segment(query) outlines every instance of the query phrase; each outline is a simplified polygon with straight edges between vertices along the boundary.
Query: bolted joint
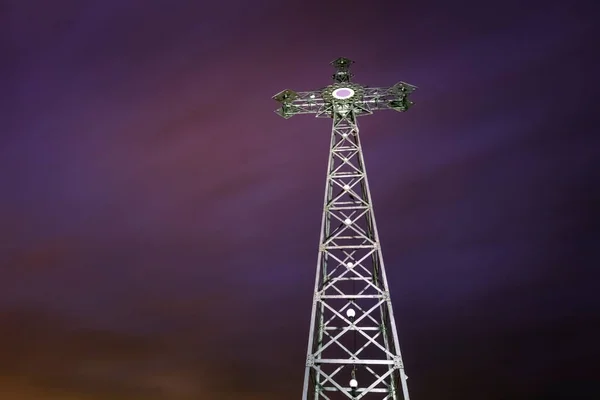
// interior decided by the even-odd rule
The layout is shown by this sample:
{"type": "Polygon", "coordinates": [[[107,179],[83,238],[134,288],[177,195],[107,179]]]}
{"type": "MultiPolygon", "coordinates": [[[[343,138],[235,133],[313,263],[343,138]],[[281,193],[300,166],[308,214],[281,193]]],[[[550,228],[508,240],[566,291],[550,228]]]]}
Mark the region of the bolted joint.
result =
{"type": "Polygon", "coordinates": [[[307,358],[306,363],[306,367],[314,367],[315,365],[315,360],[313,355],[308,355],[307,358]]]}
{"type": "Polygon", "coordinates": [[[313,301],[313,305],[317,305],[320,300],[321,302],[322,297],[322,293],[320,292],[315,292],[314,294],[313,301]]]}
{"type": "Polygon", "coordinates": [[[394,368],[397,369],[404,369],[403,361],[402,360],[401,356],[394,356],[394,360],[393,358],[394,364],[394,368]]]}
{"type": "Polygon", "coordinates": [[[390,301],[391,303],[391,299],[390,292],[387,290],[383,292],[382,296],[383,300],[389,303],[390,301]]]}

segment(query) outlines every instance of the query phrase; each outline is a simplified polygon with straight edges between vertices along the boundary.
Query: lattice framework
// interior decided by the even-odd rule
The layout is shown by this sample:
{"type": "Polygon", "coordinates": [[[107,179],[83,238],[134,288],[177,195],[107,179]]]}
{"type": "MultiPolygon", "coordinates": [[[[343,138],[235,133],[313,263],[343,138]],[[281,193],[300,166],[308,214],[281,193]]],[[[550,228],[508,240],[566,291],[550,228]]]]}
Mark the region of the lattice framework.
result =
{"type": "Polygon", "coordinates": [[[412,104],[407,97],[416,87],[402,82],[388,88],[370,88],[351,83],[349,67],[353,62],[343,57],[332,62],[336,70],[334,84],[316,91],[302,92],[285,90],[272,97],[282,104],[276,112],[286,119],[297,114],[314,114],[318,117],[333,118],[328,168],[318,258],[302,400],[370,399],[391,400],[409,400],[405,374],[375,219],[356,118],[383,109],[406,111],[412,104]]]}

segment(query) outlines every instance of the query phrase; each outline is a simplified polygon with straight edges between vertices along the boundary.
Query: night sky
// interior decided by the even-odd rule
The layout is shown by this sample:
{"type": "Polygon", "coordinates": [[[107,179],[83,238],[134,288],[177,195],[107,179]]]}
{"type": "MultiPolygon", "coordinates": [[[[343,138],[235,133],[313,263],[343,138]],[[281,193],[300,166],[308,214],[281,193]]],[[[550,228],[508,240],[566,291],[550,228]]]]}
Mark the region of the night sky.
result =
{"type": "Polygon", "coordinates": [[[272,112],[279,105],[270,98],[282,89],[315,90],[331,84],[331,61],[340,56],[354,60],[355,83],[387,87],[401,80],[417,86],[409,112],[382,111],[358,120],[412,400],[599,399],[600,393],[598,298],[600,180],[597,93],[598,28],[592,1],[353,1],[15,0],[0,3],[0,400],[259,400],[300,399],[320,226],[331,120],[299,115],[287,121],[272,112]]]}

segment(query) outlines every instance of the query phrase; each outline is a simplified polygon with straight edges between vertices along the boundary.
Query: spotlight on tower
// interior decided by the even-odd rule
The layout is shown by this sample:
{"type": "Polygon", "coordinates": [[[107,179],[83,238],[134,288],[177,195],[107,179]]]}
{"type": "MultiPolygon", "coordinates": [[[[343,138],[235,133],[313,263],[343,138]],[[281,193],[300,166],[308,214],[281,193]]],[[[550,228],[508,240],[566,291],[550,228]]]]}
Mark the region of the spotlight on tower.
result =
{"type": "Polygon", "coordinates": [[[348,310],[347,308],[346,314],[348,318],[353,319],[356,315],[356,313],[354,309],[350,308],[348,310]]]}

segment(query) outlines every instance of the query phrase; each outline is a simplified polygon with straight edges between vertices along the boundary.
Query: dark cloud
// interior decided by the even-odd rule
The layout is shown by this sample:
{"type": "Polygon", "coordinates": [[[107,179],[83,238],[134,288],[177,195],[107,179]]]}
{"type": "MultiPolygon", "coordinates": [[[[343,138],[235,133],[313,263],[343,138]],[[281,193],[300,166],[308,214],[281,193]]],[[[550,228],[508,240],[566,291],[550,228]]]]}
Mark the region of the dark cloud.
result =
{"type": "Polygon", "coordinates": [[[312,90],[329,84],[329,61],[342,55],[356,60],[356,81],[373,86],[386,86],[401,80],[416,84],[415,107],[405,114],[385,113],[360,120],[367,167],[413,399],[587,398],[595,379],[586,367],[598,356],[592,322],[599,308],[594,286],[597,258],[598,148],[591,108],[595,50],[591,2],[413,3],[374,2],[353,9],[344,2],[157,2],[127,1],[97,3],[65,0],[51,4],[37,1],[3,1],[0,16],[2,34],[0,152],[0,399],[44,399],[273,399],[301,395],[330,122],[303,116],[286,122],[275,115],[272,95],[284,89],[312,90]]]}

